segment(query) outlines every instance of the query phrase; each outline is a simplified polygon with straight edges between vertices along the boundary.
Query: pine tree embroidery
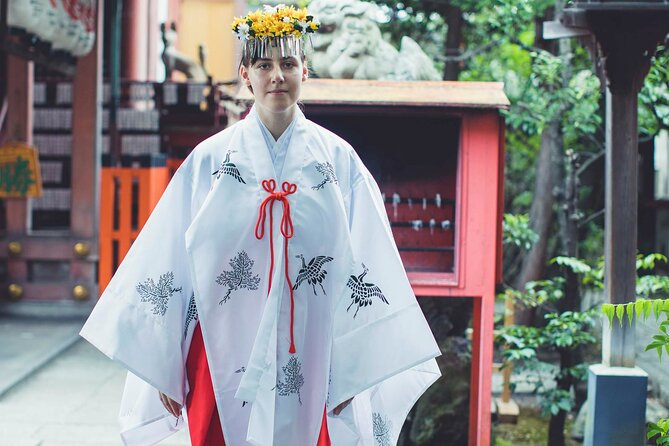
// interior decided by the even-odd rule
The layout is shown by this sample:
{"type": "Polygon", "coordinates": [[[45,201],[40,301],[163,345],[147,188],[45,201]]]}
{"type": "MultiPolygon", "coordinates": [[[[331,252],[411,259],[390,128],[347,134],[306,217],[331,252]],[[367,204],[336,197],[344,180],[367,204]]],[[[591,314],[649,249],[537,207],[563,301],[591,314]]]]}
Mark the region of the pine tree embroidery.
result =
{"type": "Polygon", "coordinates": [[[389,420],[378,413],[374,411],[373,416],[373,433],[375,440],[377,446],[391,446],[391,434],[392,424],[389,420]]]}
{"type": "Polygon", "coordinates": [[[184,332],[184,338],[185,340],[188,330],[189,326],[192,321],[198,321],[198,315],[195,301],[193,292],[190,298],[188,307],[186,317],[184,332]]]}
{"type": "Polygon", "coordinates": [[[176,292],[180,292],[183,288],[173,288],[174,275],[171,271],[161,275],[157,284],[156,284],[152,278],[148,278],[142,283],[136,284],[136,289],[140,296],[141,302],[148,302],[153,305],[152,311],[154,315],[164,316],[167,310],[170,297],[176,292]]]}
{"type": "Polygon", "coordinates": [[[323,163],[317,163],[315,167],[318,172],[325,176],[322,182],[311,188],[317,190],[323,189],[326,183],[331,183],[338,184],[338,179],[335,173],[334,168],[332,164],[327,161],[323,163]]]}
{"type": "Polygon", "coordinates": [[[216,282],[220,285],[226,286],[228,289],[226,294],[219,303],[219,306],[229,300],[231,292],[240,289],[257,290],[260,282],[259,274],[253,275],[252,268],[255,262],[250,259],[248,255],[245,251],[240,251],[229,263],[233,270],[225,271],[217,277],[216,282]]]}
{"type": "Polygon", "coordinates": [[[301,363],[294,354],[290,358],[286,366],[282,367],[284,377],[284,381],[277,381],[277,385],[276,388],[280,396],[288,396],[292,394],[297,394],[299,404],[302,405],[300,391],[301,388],[304,384],[304,378],[301,372],[301,363]]]}

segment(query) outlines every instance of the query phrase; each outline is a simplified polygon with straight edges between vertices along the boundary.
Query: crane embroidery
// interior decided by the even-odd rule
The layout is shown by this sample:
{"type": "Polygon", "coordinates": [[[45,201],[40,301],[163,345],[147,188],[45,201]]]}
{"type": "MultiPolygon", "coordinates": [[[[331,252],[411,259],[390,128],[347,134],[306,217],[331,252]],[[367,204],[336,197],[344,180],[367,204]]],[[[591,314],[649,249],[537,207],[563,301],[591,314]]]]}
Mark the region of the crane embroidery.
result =
{"type": "Polygon", "coordinates": [[[380,288],[376,285],[372,283],[365,283],[363,280],[369,270],[363,263],[362,265],[364,270],[359,276],[351,275],[346,285],[353,291],[351,295],[352,302],[347,308],[347,312],[355,303],[357,306],[355,313],[353,317],[356,317],[360,308],[368,306],[373,303],[373,297],[377,297],[387,304],[389,303],[380,288]]]}
{"type": "Polygon", "coordinates": [[[236,179],[241,183],[246,184],[241,175],[238,169],[235,164],[230,161],[230,154],[238,152],[235,150],[228,150],[223,161],[217,171],[216,171],[211,175],[216,175],[216,179],[218,179],[223,175],[229,175],[236,179]]]}
{"type": "Polygon", "coordinates": [[[173,288],[174,275],[173,272],[168,272],[159,276],[157,285],[152,278],[148,278],[142,283],[136,284],[136,290],[139,294],[141,302],[148,302],[153,306],[152,313],[155,315],[165,316],[167,309],[169,300],[175,292],[181,292],[183,288],[173,288]]]}
{"type": "Polygon", "coordinates": [[[253,275],[253,269],[254,261],[249,258],[248,254],[244,251],[240,251],[234,258],[229,261],[230,266],[232,267],[232,271],[225,271],[217,277],[216,282],[220,285],[226,286],[228,288],[227,292],[223,298],[218,304],[221,305],[229,300],[231,292],[240,289],[257,290],[260,282],[259,274],[253,275]]]}
{"type": "Polygon", "coordinates": [[[307,266],[305,262],[304,255],[300,254],[295,257],[302,259],[302,266],[299,271],[297,278],[292,290],[296,290],[302,282],[306,280],[308,284],[312,285],[314,294],[317,295],[316,289],[315,287],[317,283],[322,288],[324,294],[326,294],[322,284],[328,272],[322,269],[324,264],[333,260],[333,258],[328,256],[317,256],[311,259],[307,266]]]}
{"type": "Polygon", "coordinates": [[[331,183],[338,184],[338,179],[335,173],[333,165],[327,161],[323,163],[317,163],[315,167],[318,172],[325,176],[322,182],[311,188],[317,190],[323,189],[326,183],[331,183]]]}
{"type": "Polygon", "coordinates": [[[188,307],[186,317],[184,332],[184,338],[186,338],[189,326],[192,321],[198,321],[198,316],[197,309],[194,297],[194,293],[193,292],[190,298],[188,307]]]}

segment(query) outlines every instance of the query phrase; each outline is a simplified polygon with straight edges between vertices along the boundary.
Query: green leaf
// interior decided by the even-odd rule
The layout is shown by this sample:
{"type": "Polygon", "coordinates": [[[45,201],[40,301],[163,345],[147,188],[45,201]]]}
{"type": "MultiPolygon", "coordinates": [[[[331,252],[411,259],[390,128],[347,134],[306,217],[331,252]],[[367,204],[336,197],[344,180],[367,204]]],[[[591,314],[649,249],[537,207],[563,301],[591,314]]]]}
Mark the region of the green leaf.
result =
{"type": "Polygon", "coordinates": [[[653,310],[656,320],[659,319],[660,315],[662,311],[662,304],[663,304],[662,300],[658,299],[653,301],[653,310]]]}
{"type": "Polygon", "coordinates": [[[612,325],[613,317],[614,319],[615,306],[612,304],[603,304],[602,307],[602,311],[606,316],[608,320],[610,325],[612,325]]]}
{"type": "Polygon", "coordinates": [[[666,299],[662,301],[663,303],[662,307],[662,311],[667,312],[669,312],[669,299],[666,299]]]}
{"type": "Polygon", "coordinates": [[[554,258],[548,263],[561,265],[569,268],[575,273],[580,274],[584,274],[589,272],[593,269],[589,265],[582,260],[577,258],[571,257],[562,256],[558,256],[554,258]]]}
{"type": "Polygon", "coordinates": [[[644,314],[644,320],[647,320],[652,310],[652,301],[647,299],[645,299],[644,302],[644,310],[643,308],[644,314]]]}
{"type": "Polygon", "coordinates": [[[644,306],[645,299],[637,299],[637,300],[634,304],[634,308],[635,316],[638,318],[643,314],[644,306]]]}
{"type": "Polygon", "coordinates": [[[625,305],[628,318],[628,321],[630,328],[632,325],[634,314],[635,304],[633,303],[629,303],[625,305]]]}
{"type": "Polygon", "coordinates": [[[619,305],[615,305],[616,315],[619,321],[621,327],[622,327],[625,308],[623,304],[617,304],[619,305]]]}

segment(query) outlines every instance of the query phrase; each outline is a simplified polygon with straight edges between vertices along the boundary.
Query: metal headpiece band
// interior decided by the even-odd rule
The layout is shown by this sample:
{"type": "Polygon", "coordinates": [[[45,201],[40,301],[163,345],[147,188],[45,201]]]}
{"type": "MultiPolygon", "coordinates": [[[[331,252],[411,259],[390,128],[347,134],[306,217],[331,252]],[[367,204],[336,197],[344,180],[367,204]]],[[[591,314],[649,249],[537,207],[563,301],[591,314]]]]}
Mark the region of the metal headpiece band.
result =
{"type": "Polygon", "coordinates": [[[242,46],[242,55],[245,60],[262,59],[272,59],[273,48],[277,50],[280,57],[299,57],[302,53],[303,48],[302,43],[302,39],[293,35],[285,35],[287,36],[258,38],[246,40],[242,46]]]}
{"type": "Polygon", "coordinates": [[[292,6],[280,4],[276,6],[266,6],[261,10],[252,11],[243,17],[236,17],[232,23],[232,30],[243,43],[242,47],[243,57],[247,60],[257,58],[271,58],[275,48],[281,57],[298,56],[302,54],[305,36],[316,31],[320,25],[317,19],[307,13],[306,8],[296,9],[292,6]]]}

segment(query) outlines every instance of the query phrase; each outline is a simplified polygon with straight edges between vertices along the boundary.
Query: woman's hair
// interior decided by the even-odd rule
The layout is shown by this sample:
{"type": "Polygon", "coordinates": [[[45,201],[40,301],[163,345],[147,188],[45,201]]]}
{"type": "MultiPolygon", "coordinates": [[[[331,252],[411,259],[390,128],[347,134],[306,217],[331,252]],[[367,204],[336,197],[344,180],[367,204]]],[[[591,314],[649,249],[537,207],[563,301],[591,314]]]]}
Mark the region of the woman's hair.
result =
{"type": "MultiPolygon", "coordinates": [[[[243,55],[240,61],[238,69],[242,66],[249,68],[256,62],[261,58],[257,55],[253,56],[247,55],[243,55]]],[[[303,64],[306,60],[306,56],[304,52],[304,51],[300,51],[300,58],[303,64]]]]}

